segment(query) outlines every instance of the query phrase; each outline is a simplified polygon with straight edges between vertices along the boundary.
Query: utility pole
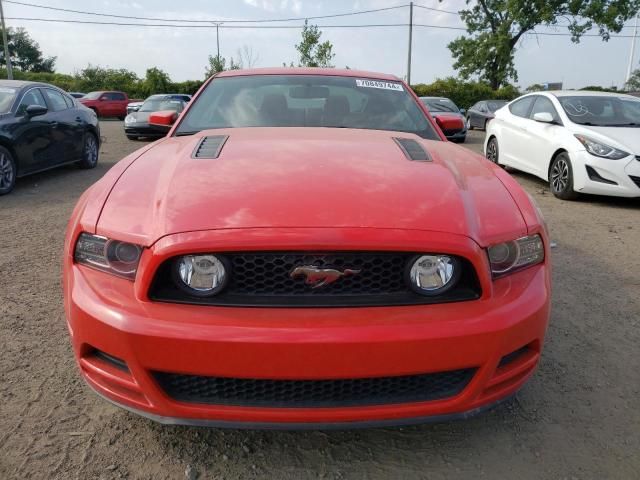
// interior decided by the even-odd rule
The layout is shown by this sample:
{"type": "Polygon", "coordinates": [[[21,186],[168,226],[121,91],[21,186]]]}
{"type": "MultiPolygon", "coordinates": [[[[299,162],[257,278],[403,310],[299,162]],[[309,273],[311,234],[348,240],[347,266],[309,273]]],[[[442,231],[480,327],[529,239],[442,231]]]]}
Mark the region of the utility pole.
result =
{"type": "Polygon", "coordinates": [[[411,72],[412,40],[413,15],[413,2],[410,2],[409,7],[410,7],[409,18],[409,26],[408,47],[407,70],[406,81],[410,86],[411,78],[411,72]]]}
{"type": "Polygon", "coordinates": [[[217,53],[218,61],[220,58],[219,37],[219,27],[221,23],[222,22],[217,22],[219,23],[215,23],[216,27],[216,39],[217,49],[217,53]]]}
{"type": "Polygon", "coordinates": [[[8,42],[6,29],[3,10],[2,4],[2,0],[0,0],[0,15],[2,30],[3,39],[4,47],[4,53],[6,62],[7,74],[7,78],[12,81],[13,78],[12,67],[9,52],[8,42]]]}
{"type": "Polygon", "coordinates": [[[638,12],[635,18],[635,24],[634,33],[632,39],[631,49],[628,67],[627,71],[626,82],[630,80],[633,69],[633,64],[635,53],[636,38],[638,34],[638,20],[640,16],[640,12],[638,12]]]}

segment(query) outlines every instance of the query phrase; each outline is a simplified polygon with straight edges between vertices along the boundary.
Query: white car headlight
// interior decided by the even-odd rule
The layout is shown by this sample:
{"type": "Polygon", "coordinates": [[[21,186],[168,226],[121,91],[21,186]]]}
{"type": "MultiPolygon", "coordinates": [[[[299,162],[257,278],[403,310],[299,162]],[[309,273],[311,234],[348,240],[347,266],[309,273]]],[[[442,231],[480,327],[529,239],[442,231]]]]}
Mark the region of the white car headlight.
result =
{"type": "Polygon", "coordinates": [[[488,248],[488,252],[491,269],[492,274],[494,278],[508,274],[526,267],[541,263],[544,259],[544,246],[540,235],[535,235],[523,237],[516,240],[494,245],[488,248]]]}
{"type": "Polygon", "coordinates": [[[124,124],[129,124],[137,122],[136,121],[136,117],[130,114],[126,116],[124,122],[126,123],[124,124]]]}
{"type": "Polygon", "coordinates": [[[607,145],[592,139],[583,135],[575,134],[574,136],[578,139],[589,153],[595,156],[616,160],[624,158],[631,154],[607,145]]]}
{"type": "Polygon", "coordinates": [[[75,247],[74,256],[76,263],[83,264],[112,274],[130,279],[134,279],[136,274],[138,265],[142,251],[141,247],[132,243],[124,242],[86,233],[81,233],[78,239],[75,247]]]}

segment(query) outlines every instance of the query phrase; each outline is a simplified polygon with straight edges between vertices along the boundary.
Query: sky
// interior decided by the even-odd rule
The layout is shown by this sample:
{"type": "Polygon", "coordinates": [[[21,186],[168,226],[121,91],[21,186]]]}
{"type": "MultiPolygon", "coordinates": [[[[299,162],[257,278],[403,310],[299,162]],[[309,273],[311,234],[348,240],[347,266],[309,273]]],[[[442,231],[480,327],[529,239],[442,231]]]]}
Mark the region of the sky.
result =
{"type": "MultiPolygon", "coordinates": [[[[92,64],[106,67],[131,69],[143,77],[147,68],[157,67],[167,72],[174,81],[203,78],[208,55],[216,53],[216,26],[202,28],[144,27],[145,20],[127,20],[53,11],[9,3],[4,1],[5,17],[27,17],[132,22],[137,26],[92,25],[49,23],[7,19],[7,26],[26,28],[47,56],[57,56],[56,70],[63,73],[72,73],[92,64]]],[[[404,0],[245,0],[141,0],[20,0],[24,2],[62,8],[130,16],[185,20],[215,19],[219,21],[300,17],[352,12],[407,4],[404,0]]],[[[607,43],[596,37],[584,38],[576,45],[566,36],[525,36],[518,46],[515,58],[519,77],[517,84],[523,88],[535,83],[563,81],[565,88],[579,88],[587,85],[620,86],[624,83],[631,49],[631,38],[612,39],[607,43]]],[[[322,41],[329,40],[333,43],[334,66],[391,73],[404,78],[407,68],[408,26],[377,28],[322,28],[322,41]]],[[[247,46],[257,58],[256,67],[276,66],[297,61],[295,45],[300,39],[300,29],[231,29],[220,26],[220,54],[226,57],[236,57],[239,49],[247,46]]],[[[466,32],[458,30],[414,27],[411,83],[429,83],[438,78],[454,75],[453,60],[446,44],[466,32]]],[[[337,18],[312,20],[319,25],[351,25],[355,24],[408,23],[409,8],[397,9],[337,18]]],[[[458,16],[414,7],[414,23],[454,27],[464,27],[458,16]]],[[[425,6],[454,11],[464,8],[465,0],[421,0],[415,2],[425,6]]],[[[640,39],[636,47],[634,68],[639,68],[640,39]]],[[[543,28],[539,31],[566,32],[566,28],[543,28]]],[[[302,20],[279,24],[302,25],[302,20]]],[[[626,28],[623,33],[632,34],[633,28],[626,28]]]]}

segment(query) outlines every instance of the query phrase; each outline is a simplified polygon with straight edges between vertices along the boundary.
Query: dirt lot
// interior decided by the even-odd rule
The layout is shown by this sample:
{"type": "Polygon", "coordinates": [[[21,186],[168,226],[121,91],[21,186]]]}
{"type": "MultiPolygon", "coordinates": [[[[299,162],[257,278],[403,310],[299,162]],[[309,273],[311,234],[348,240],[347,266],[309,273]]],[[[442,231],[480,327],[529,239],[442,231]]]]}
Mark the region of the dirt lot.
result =
{"type": "MultiPolygon", "coordinates": [[[[144,144],[125,139],[120,122],[102,122],[104,139],[99,167],[91,172],[68,168],[20,180],[14,193],[0,199],[0,329],[2,350],[0,356],[0,478],[149,478],[185,478],[238,479],[242,478],[429,479],[475,478],[626,479],[640,477],[640,201],[591,198],[568,204],[552,198],[543,182],[521,174],[513,174],[537,200],[545,214],[557,247],[553,250],[554,282],[553,314],[541,366],[531,382],[512,401],[469,421],[412,427],[335,432],[284,432],[236,431],[160,426],[104,403],[82,383],[74,365],[63,316],[60,264],[64,226],[80,193],[103,174],[121,157],[144,144]]],[[[483,134],[473,133],[467,146],[479,151],[483,134]]]]}

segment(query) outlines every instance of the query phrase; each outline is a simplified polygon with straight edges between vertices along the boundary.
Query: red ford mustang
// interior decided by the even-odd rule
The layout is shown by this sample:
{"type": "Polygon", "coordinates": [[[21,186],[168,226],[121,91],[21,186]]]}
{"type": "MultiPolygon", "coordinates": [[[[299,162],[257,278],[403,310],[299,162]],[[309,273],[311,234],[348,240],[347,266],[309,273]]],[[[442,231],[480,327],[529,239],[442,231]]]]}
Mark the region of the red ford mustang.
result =
{"type": "MultiPolygon", "coordinates": [[[[550,278],[548,239],[543,219],[526,192],[505,172],[481,157],[449,142],[407,85],[394,76],[355,71],[291,68],[224,72],[207,82],[165,137],[125,157],[81,197],[69,223],[64,262],[65,307],[73,347],[82,376],[96,392],[122,407],[161,422],[200,425],[298,428],[395,424],[468,417],[514,394],[531,375],[538,363],[549,316],[550,278]]],[[[172,113],[155,113],[153,123],[170,122],[172,113]]]]}

